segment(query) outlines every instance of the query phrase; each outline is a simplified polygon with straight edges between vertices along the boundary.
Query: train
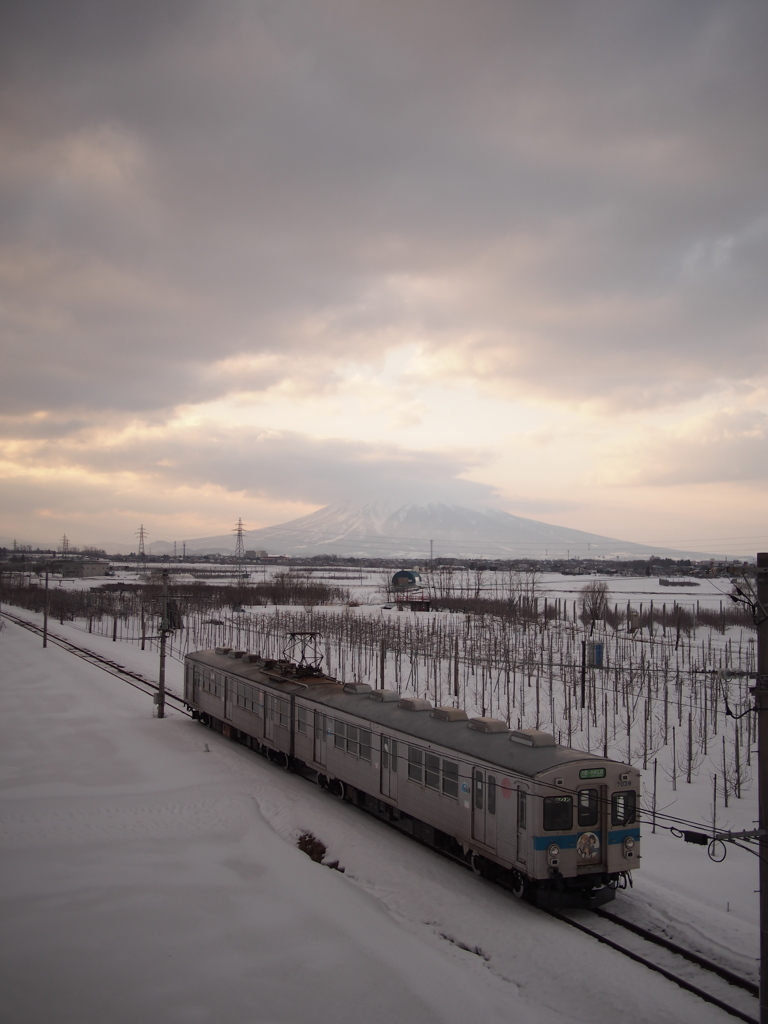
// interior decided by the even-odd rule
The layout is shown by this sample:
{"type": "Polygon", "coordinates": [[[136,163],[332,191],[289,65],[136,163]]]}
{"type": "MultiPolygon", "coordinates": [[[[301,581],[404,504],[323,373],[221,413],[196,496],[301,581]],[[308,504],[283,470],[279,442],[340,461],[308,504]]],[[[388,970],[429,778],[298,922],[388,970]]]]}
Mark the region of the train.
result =
{"type": "Polygon", "coordinates": [[[199,723],[249,747],[282,767],[301,774],[339,798],[363,808],[416,839],[505,887],[518,897],[545,908],[596,907],[613,899],[617,890],[629,886],[640,859],[640,772],[630,765],[558,744],[553,735],[537,729],[512,729],[503,719],[470,716],[461,708],[433,706],[431,701],[358,682],[341,682],[323,673],[319,662],[305,657],[274,659],[226,647],[191,652],[185,657],[184,702],[199,723]]]}

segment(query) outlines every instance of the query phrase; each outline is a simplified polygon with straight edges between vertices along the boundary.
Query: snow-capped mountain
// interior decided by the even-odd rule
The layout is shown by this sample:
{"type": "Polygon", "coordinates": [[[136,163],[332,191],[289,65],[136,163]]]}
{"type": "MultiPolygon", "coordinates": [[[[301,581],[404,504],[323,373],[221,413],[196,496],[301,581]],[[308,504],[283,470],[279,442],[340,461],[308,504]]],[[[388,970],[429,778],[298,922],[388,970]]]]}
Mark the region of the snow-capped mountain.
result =
{"type": "MultiPolygon", "coordinates": [[[[286,523],[247,532],[245,540],[248,550],[266,550],[271,555],[307,556],[317,554],[336,554],[345,556],[406,558],[424,560],[430,557],[487,558],[647,557],[661,551],[649,547],[516,516],[495,507],[437,503],[379,501],[362,505],[335,504],[286,523]]],[[[233,551],[235,542],[232,534],[186,542],[186,552],[233,551]]],[[[152,553],[159,553],[160,546],[152,544],[152,553]]]]}

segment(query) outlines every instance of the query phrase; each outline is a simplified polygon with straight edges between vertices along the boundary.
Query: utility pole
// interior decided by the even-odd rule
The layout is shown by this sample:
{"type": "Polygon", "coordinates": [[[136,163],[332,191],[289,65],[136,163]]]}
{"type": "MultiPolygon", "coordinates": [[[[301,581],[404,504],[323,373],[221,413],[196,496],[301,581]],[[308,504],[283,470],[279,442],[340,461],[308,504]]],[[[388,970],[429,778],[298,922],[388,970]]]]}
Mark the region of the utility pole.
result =
{"type": "Polygon", "coordinates": [[[43,648],[47,648],[48,626],[49,602],[49,569],[46,565],[45,576],[45,593],[44,602],[43,625],[43,648]]]}
{"type": "Polygon", "coordinates": [[[158,692],[156,696],[157,712],[157,718],[164,718],[165,698],[165,677],[166,643],[168,633],[171,632],[168,602],[168,570],[164,569],[162,575],[162,607],[160,627],[160,654],[158,692]]]}
{"type": "Polygon", "coordinates": [[[760,1024],[768,1024],[768,552],[757,553],[757,604],[756,613],[757,637],[757,678],[754,692],[758,723],[759,837],[760,925],[760,1024]]]}

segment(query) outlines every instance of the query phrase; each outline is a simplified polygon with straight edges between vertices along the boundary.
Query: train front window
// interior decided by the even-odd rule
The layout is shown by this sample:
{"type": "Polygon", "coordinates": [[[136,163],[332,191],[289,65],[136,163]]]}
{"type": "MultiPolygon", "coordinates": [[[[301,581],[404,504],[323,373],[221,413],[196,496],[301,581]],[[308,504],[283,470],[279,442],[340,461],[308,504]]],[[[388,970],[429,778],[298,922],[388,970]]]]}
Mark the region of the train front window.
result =
{"type": "Polygon", "coordinates": [[[634,824],[636,820],[636,792],[632,790],[612,794],[611,809],[611,824],[617,826],[623,826],[634,824]]]}
{"type": "Polygon", "coordinates": [[[577,803],[577,814],[579,827],[594,827],[598,822],[598,793],[596,789],[585,789],[578,792],[577,803]]]}
{"type": "Polygon", "coordinates": [[[439,790],[440,778],[440,760],[438,756],[428,751],[425,755],[425,784],[427,788],[439,790]]]}
{"type": "Polygon", "coordinates": [[[549,831],[571,830],[573,822],[573,801],[571,796],[550,796],[543,799],[543,829],[549,831]]]}

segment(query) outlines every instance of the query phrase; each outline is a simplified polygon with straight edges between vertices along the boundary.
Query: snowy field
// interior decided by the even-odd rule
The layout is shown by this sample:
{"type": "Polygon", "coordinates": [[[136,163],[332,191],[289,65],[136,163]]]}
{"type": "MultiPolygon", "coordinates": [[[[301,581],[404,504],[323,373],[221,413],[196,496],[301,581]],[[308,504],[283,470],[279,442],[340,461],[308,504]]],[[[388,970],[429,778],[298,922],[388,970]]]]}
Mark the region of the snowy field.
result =
{"type": "MultiPolygon", "coordinates": [[[[8,623],[0,634],[3,700],[0,788],[2,803],[4,1018],[13,1024],[159,1021],[198,1024],[217,1021],[301,1024],[306,1021],[538,1023],[630,1019],[641,1022],[721,1022],[731,1018],[628,960],[529,907],[359,812],[172,711],[164,720],[153,719],[150,698],[81,661],[8,623]],[[345,869],[344,875],[313,863],[294,844],[304,830],[316,834],[345,869]]],[[[623,911],[754,979],[758,946],[756,857],[732,847],[724,864],[711,863],[705,850],[643,826],[643,863],[633,891],[617,896],[623,911]]],[[[150,677],[156,676],[156,654],[93,635],[88,644],[150,677]]],[[[705,820],[709,786],[703,780],[664,796],[688,817],[705,820]]],[[[731,811],[743,829],[757,816],[752,790],[731,811]]],[[[83,643],[82,631],[54,623],[51,629],[83,643]]],[[[180,684],[179,665],[171,665],[170,686],[180,684]]]]}

